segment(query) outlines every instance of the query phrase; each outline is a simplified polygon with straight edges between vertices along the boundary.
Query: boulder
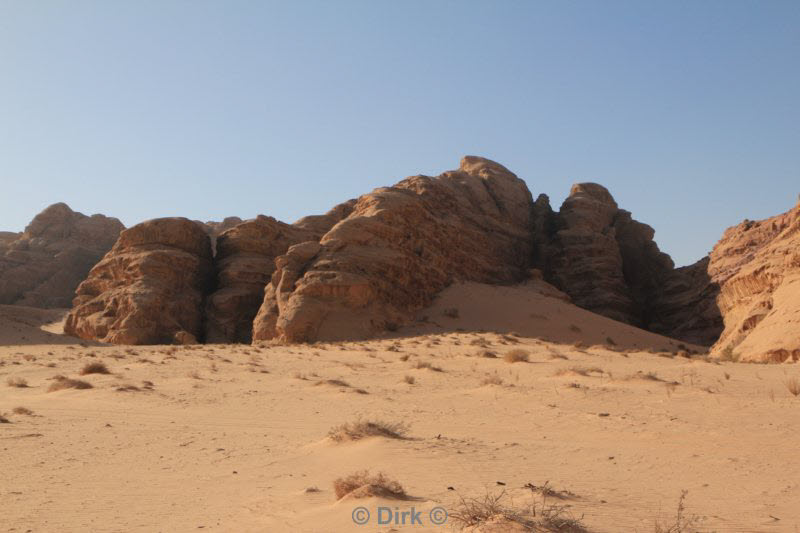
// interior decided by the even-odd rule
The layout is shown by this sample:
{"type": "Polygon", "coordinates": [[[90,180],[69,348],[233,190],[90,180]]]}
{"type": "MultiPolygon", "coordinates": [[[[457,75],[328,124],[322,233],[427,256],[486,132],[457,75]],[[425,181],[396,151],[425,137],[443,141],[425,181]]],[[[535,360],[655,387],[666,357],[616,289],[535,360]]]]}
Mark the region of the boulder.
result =
{"type": "Polygon", "coordinates": [[[65,332],[79,337],[118,344],[152,344],[187,343],[203,338],[203,300],[210,287],[212,270],[212,254],[209,236],[196,223],[184,218],[162,218],[144,222],[122,232],[113,247],[99,263],[92,268],[87,279],[81,283],[65,324],[65,332]]]}
{"type": "Polygon", "coordinates": [[[21,234],[4,232],[0,239],[0,304],[12,304],[45,308],[65,308],[70,306],[76,286],[85,278],[89,271],[112,246],[124,227],[119,220],[101,215],[88,216],[72,211],[65,203],[58,203],[50,206],[36,216],[21,234]]]}

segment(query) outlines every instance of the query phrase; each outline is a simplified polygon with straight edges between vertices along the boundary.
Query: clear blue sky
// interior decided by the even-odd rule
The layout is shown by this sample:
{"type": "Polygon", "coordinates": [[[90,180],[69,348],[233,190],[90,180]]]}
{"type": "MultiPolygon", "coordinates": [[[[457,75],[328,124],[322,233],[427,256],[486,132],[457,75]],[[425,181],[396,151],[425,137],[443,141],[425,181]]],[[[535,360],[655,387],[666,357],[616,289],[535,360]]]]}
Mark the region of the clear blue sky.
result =
{"type": "Polygon", "coordinates": [[[793,206],[800,191],[800,3],[796,1],[409,1],[172,1],[0,0],[0,229],[19,231],[44,205],[63,200],[80,212],[117,215],[127,226],[151,217],[180,215],[203,220],[265,213],[287,221],[327,210],[331,205],[417,173],[434,175],[456,167],[462,154],[482,155],[501,162],[525,180],[534,195],[545,192],[557,209],[574,181],[594,181],[607,185],[621,206],[655,228],[658,244],[680,264],[692,262],[707,253],[728,225],[778,214],[793,206]]]}

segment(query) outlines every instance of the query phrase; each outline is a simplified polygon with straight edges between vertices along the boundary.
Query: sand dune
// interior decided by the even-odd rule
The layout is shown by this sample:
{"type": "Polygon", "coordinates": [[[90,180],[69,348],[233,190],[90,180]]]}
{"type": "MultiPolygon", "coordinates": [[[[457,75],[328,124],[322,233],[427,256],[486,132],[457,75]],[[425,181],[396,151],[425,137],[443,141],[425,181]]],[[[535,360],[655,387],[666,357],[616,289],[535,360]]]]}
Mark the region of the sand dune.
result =
{"type": "MultiPolygon", "coordinates": [[[[549,498],[593,532],[654,531],[655,520],[672,520],[682,490],[687,490],[686,509],[701,531],[793,531],[800,526],[800,472],[793,446],[800,421],[800,398],[791,395],[784,383],[800,376],[793,365],[716,364],[701,357],[676,356],[678,343],[580,310],[558,298],[542,297],[542,287],[491,288],[470,284],[449,289],[426,313],[429,321],[389,339],[344,343],[122,347],[75,345],[69,338],[32,333],[55,316],[3,309],[3,340],[18,343],[0,347],[0,411],[11,423],[0,424],[0,499],[5,527],[19,531],[268,531],[273,532],[444,531],[430,522],[430,512],[437,506],[455,512],[461,499],[505,492],[507,505],[521,506],[538,495],[529,489],[547,484],[560,495],[549,498]],[[404,486],[408,500],[335,498],[333,480],[364,469],[384,473],[404,486]],[[380,419],[409,425],[406,439],[371,438],[338,442],[328,438],[329,429],[358,420],[380,419]],[[377,525],[380,506],[399,511],[415,508],[424,521],[422,526],[377,525]],[[47,391],[58,374],[90,383],[93,389],[47,391]],[[355,526],[352,512],[361,505],[372,514],[368,526],[355,526]],[[79,374],[87,363],[104,362],[111,374],[79,374]],[[514,351],[527,355],[528,362],[508,363],[503,357],[514,351]],[[26,387],[7,386],[8,379],[26,382],[26,387]],[[457,307],[458,319],[443,313],[457,307]]],[[[500,520],[493,531],[514,531],[500,520]]]]}

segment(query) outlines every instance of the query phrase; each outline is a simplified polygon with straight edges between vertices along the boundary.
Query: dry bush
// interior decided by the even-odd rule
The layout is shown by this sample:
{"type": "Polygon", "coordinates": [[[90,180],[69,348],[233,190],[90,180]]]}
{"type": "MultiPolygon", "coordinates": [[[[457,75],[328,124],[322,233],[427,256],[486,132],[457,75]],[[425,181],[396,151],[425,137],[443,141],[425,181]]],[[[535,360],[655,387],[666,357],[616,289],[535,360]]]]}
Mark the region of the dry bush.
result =
{"type": "Polygon", "coordinates": [[[454,319],[459,318],[459,310],[456,308],[447,308],[443,310],[443,315],[447,317],[452,318],[454,319]]]}
{"type": "Polygon", "coordinates": [[[488,350],[482,350],[477,354],[480,356],[486,358],[496,358],[497,356],[495,352],[488,350]]]}
{"type": "Polygon", "coordinates": [[[6,380],[7,385],[11,387],[22,388],[26,388],[29,386],[27,382],[24,378],[16,377],[11,377],[6,380]]]}
{"type": "Polygon", "coordinates": [[[418,361],[415,366],[416,369],[428,369],[437,372],[443,372],[443,369],[439,367],[435,366],[428,362],[418,361]]]}
{"type": "Polygon", "coordinates": [[[481,386],[490,385],[498,385],[498,386],[503,384],[503,379],[496,374],[492,374],[486,376],[481,382],[481,386]]]}
{"type": "Polygon", "coordinates": [[[321,380],[315,383],[315,385],[328,385],[347,388],[349,388],[352,386],[350,384],[342,380],[336,379],[328,379],[326,380],[321,380]]]}
{"type": "Polygon", "coordinates": [[[573,366],[568,368],[562,369],[556,372],[556,376],[571,375],[578,375],[586,377],[591,377],[590,374],[605,374],[604,370],[598,367],[573,366]]]}
{"type": "Polygon", "coordinates": [[[503,358],[507,363],[528,362],[529,360],[529,355],[527,351],[520,349],[515,349],[506,353],[503,358]]]}
{"type": "Polygon", "coordinates": [[[378,497],[390,499],[407,499],[408,497],[403,488],[398,482],[390,479],[384,474],[371,475],[365,470],[341,478],[337,478],[333,483],[334,492],[338,500],[348,495],[354,498],[378,497]]]}
{"type": "Polygon", "coordinates": [[[79,389],[89,389],[93,388],[92,384],[85,381],[72,379],[62,376],[57,376],[52,379],[56,380],[48,387],[48,392],[52,392],[70,388],[79,389]]]}
{"type": "Polygon", "coordinates": [[[0,423],[11,423],[9,419],[5,417],[1,412],[0,414],[0,423]]]}
{"type": "Polygon", "coordinates": [[[574,324],[572,324],[569,326],[569,330],[573,332],[578,333],[582,332],[581,328],[578,326],[574,324]]]}
{"type": "Polygon", "coordinates": [[[685,512],[685,499],[688,491],[683,490],[679,499],[675,517],[671,520],[669,525],[660,523],[656,518],[654,526],[654,533],[692,533],[696,531],[697,516],[686,517],[685,512]]]}
{"type": "Polygon", "coordinates": [[[784,381],[784,385],[791,394],[796,397],[800,394],[800,380],[795,377],[791,377],[793,378],[788,378],[784,381]]]}
{"type": "Polygon", "coordinates": [[[79,373],[80,375],[97,374],[110,374],[109,370],[104,363],[100,362],[91,362],[93,363],[88,363],[81,369],[79,373]]]}
{"type": "Polygon", "coordinates": [[[359,420],[353,423],[346,423],[331,429],[328,434],[328,437],[335,442],[354,441],[370,437],[381,437],[393,439],[406,439],[406,435],[409,427],[402,423],[394,423],[377,420],[373,421],[365,421],[359,420]]]}
{"type": "Polygon", "coordinates": [[[740,354],[734,351],[732,345],[729,345],[724,348],[720,354],[719,359],[720,361],[737,362],[740,360],[740,354]]]}
{"type": "Polygon", "coordinates": [[[606,344],[607,344],[611,346],[616,346],[616,342],[609,336],[607,337],[606,338],[606,344]]]}
{"type": "Polygon", "coordinates": [[[140,388],[134,385],[130,384],[124,384],[115,388],[116,391],[121,392],[136,392],[141,390],[140,388]]]}
{"type": "Polygon", "coordinates": [[[15,407],[12,412],[16,414],[24,415],[31,416],[35,413],[33,411],[25,407],[15,407]]]}
{"type": "Polygon", "coordinates": [[[568,360],[569,358],[565,355],[559,352],[555,351],[551,351],[549,355],[550,359],[557,359],[568,360]]]}
{"type": "Polygon", "coordinates": [[[404,382],[408,384],[413,385],[415,382],[415,377],[410,375],[405,375],[404,378],[404,382]]]}
{"type": "Polygon", "coordinates": [[[504,522],[511,530],[514,523],[525,531],[538,532],[583,533],[587,531],[579,519],[575,519],[569,514],[566,506],[547,503],[548,495],[531,490],[531,503],[527,506],[519,508],[511,506],[507,506],[504,502],[506,495],[504,491],[498,494],[487,493],[483,498],[468,498],[461,497],[458,506],[447,514],[454,524],[462,529],[470,527],[479,529],[483,524],[491,523],[496,526],[501,526],[504,522]]]}

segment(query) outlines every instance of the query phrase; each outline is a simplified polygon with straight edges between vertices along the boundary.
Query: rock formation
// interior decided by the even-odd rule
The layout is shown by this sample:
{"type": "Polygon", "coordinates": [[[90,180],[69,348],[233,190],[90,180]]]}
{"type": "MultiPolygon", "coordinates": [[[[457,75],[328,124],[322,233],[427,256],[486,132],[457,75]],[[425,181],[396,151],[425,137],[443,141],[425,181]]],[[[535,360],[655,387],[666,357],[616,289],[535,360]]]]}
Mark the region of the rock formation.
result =
{"type": "MultiPolygon", "coordinates": [[[[124,344],[211,342],[245,342],[268,339],[303,341],[365,338],[403,325],[454,280],[508,285],[535,276],[545,279],[587,310],[685,341],[714,346],[712,352],[754,360],[800,360],[800,205],[783,215],[759,222],[748,221],[728,230],[709,256],[690,266],[675,269],[670,258],[656,247],[654,230],[618,206],[606,188],[594,183],[576,183],[557,212],[541,194],[534,203],[525,183],[499,163],[467,155],[458,169],[436,177],[414,176],[339,205],[324,215],[306,217],[290,225],[265,216],[243,222],[234,216],[219,223],[199,223],[180,218],[150,220],[126,231],[80,286],[65,331],[84,338],[124,344]]],[[[55,285],[93,264],[103,247],[109,247],[119,221],[98,216],[87,218],[58,203],[38,216],[23,235],[0,233],[0,297],[6,301],[62,303],[69,295],[52,296],[55,285]],[[95,256],[84,248],[90,242],[95,256]]]]}
{"type": "Polygon", "coordinates": [[[206,309],[208,342],[251,342],[253,320],[264,298],[264,289],[275,270],[275,259],[286,252],[291,245],[307,241],[318,241],[332,226],[351,212],[355,200],[337,206],[324,215],[306,217],[291,225],[278,221],[272,217],[260,216],[237,225],[218,236],[215,263],[217,281],[215,290],[209,297],[206,309]]]}
{"type": "Polygon", "coordinates": [[[45,308],[70,307],[76,286],[84,279],[91,268],[111,247],[124,227],[119,220],[101,215],[88,216],[72,211],[65,203],[58,203],[50,206],[36,216],[21,234],[3,232],[0,236],[0,304],[14,304],[45,308]]]}
{"type": "Polygon", "coordinates": [[[525,183],[501,165],[482,158],[464,157],[459,169],[434,178],[422,176],[408,178],[391,187],[380,188],[358,199],[351,214],[327,232],[321,240],[296,244],[276,260],[276,270],[266,288],[264,301],[253,325],[254,340],[276,338],[292,341],[328,340],[365,337],[397,326],[410,319],[414,312],[428,304],[438,292],[454,280],[465,280],[489,283],[512,283],[525,277],[530,261],[532,246],[530,238],[532,199],[525,183]]]}
{"type": "Polygon", "coordinates": [[[213,221],[208,221],[204,222],[197,220],[193,221],[196,223],[208,234],[211,240],[212,251],[216,252],[216,242],[219,235],[243,222],[241,218],[234,216],[224,218],[221,222],[213,221]]]}
{"type": "Polygon", "coordinates": [[[708,271],[712,283],[719,287],[718,305],[724,319],[724,330],[711,353],[754,361],[783,361],[800,359],[800,203],[788,212],[762,221],[747,221],[728,229],[711,253],[708,271]]]}
{"type": "Polygon", "coordinates": [[[99,263],[92,268],[88,278],[78,287],[74,305],[66,320],[65,332],[83,338],[123,344],[191,343],[203,337],[203,300],[212,276],[212,255],[209,237],[198,224],[184,218],[166,218],[147,221],[122,232],[113,247],[99,263]]]}

